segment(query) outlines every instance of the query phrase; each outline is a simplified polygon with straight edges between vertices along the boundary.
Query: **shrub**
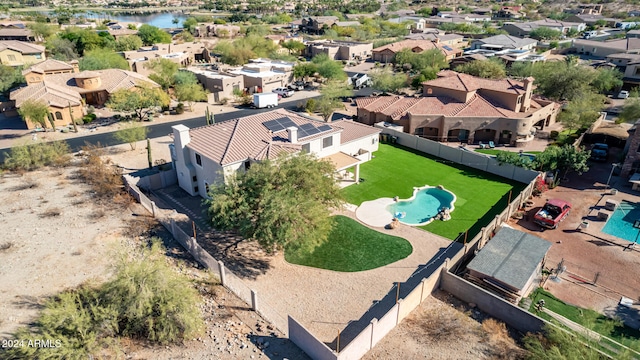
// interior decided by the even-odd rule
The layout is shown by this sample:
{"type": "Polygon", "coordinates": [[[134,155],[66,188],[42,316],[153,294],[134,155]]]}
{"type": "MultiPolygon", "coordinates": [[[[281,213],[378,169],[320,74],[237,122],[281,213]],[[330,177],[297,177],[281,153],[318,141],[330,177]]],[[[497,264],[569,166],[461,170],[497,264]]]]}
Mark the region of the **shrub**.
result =
{"type": "Polygon", "coordinates": [[[227,105],[229,101],[229,99],[228,98],[224,98],[220,100],[220,104],[223,105],[227,105]]]}
{"type": "MultiPolygon", "coordinates": [[[[95,115],[94,112],[95,114],[95,107],[91,105],[90,104],[87,108],[87,114],[92,115],[95,115]]],[[[95,120],[95,116],[94,117],[95,120]]]]}
{"type": "Polygon", "coordinates": [[[308,101],[307,99],[306,105],[305,107],[308,112],[314,112],[317,105],[316,105],[317,103],[315,99],[309,99],[308,101]]]}
{"type": "Polygon", "coordinates": [[[549,138],[553,140],[556,140],[558,138],[559,134],[559,132],[555,130],[551,130],[553,131],[550,131],[550,135],[549,138]]]}
{"type": "MultiPolygon", "coordinates": [[[[151,247],[146,247],[132,254],[123,253],[117,266],[115,278],[100,287],[85,285],[75,290],[66,291],[52,298],[46,302],[34,328],[22,328],[14,335],[16,339],[32,340],[39,339],[52,339],[59,342],[57,346],[47,347],[46,358],[73,359],[90,358],[103,352],[107,346],[117,344],[115,336],[129,336],[163,344],[172,343],[195,336],[201,332],[203,323],[198,305],[199,296],[187,278],[173,270],[165,259],[165,251],[158,239],[151,239],[151,247]]],[[[6,353],[10,359],[28,359],[44,358],[37,347],[11,347],[6,353]]]]}
{"type": "Polygon", "coordinates": [[[57,141],[45,143],[44,142],[13,147],[7,155],[4,165],[5,169],[16,171],[31,171],[46,166],[64,166],[69,161],[69,148],[66,142],[57,141]]]}
{"type": "Polygon", "coordinates": [[[85,156],[84,160],[78,171],[78,177],[92,187],[92,194],[97,201],[112,204],[127,203],[127,199],[130,199],[124,190],[122,179],[122,170],[118,167],[112,166],[108,160],[104,161],[101,157],[103,153],[102,149],[98,147],[85,147],[83,149],[85,156]]]}
{"type": "Polygon", "coordinates": [[[182,103],[178,103],[176,107],[176,114],[183,114],[184,112],[184,104],[182,103]]]}
{"type": "Polygon", "coordinates": [[[97,116],[95,114],[91,113],[86,115],[83,117],[83,122],[86,124],[88,124],[95,120],[97,116]]]}

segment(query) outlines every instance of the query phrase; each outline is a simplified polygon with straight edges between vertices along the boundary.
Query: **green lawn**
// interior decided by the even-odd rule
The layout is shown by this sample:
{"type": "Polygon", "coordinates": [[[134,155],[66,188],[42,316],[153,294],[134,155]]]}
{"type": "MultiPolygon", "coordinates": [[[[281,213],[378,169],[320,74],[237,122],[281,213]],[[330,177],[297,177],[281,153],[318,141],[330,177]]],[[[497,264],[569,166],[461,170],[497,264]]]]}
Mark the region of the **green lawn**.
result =
{"type": "Polygon", "coordinates": [[[361,165],[360,176],[364,181],[357,185],[349,186],[342,190],[347,201],[358,206],[364,201],[372,200],[382,197],[391,197],[409,198],[413,193],[413,187],[442,185],[456,195],[455,210],[451,213],[452,219],[448,221],[435,221],[421,228],[452,240],[457,238],[459,234],[469,230],[468,238],[470,239],[497,214],[503,211],[507,204],[511,189],[513,199],[524,188],[524,184],[450,162],[407,149],[380,143],[379,150],[374,153],[375,158],[361,165]]]}
{"type": "MultiPolygon", "coordinates": [[[[635,329],[630,328],[618,323],[614,323],[607,317],[593,310],[588,309],[584,309],[567,304],[556,298],[548,292],[538,287],[530,296],[533,300],[529,311],[547,320],[551,321],[551,317],[544,313],[536,313],[535,306],[540,299],[544,299],[546,308],[571,320],[583,326],[608,337],[624,345],[637,351],[640,351],[640,331],[635,329]]],[[[610,346],[613,344],[606,343],[610,346]]]]}
{"type": "Polygon", "coordinates": [[[373,269],[390,264],[407,257],[412,253],[413,249],[410,243],[402,238],[384,234],[366,227],[356,221],[344,216],[333,216],[334,225],[327,242],[317,248],[311,253],[297,253],[289,250],[285,251],[285,259],[290,263],[343,272],[353,272],[373,269]]]}

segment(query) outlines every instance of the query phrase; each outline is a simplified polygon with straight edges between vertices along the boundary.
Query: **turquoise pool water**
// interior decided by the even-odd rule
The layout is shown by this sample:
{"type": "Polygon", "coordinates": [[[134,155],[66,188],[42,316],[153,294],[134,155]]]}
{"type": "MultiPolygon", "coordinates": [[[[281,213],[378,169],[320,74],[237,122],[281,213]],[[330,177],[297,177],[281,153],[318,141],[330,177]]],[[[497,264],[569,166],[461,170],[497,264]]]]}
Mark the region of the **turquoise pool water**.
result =
{"type": "Polygon", "coordinates": [[[403,223],[411,226],[423,225],[431,221],[433,217],[437,215],[441,208],[448,207],[452,212],[455,199],[455,195],[449,191],[433,187],[428,187],[416,191],[411,199],[405,200],[401,200],[389,206],[388,210],[403,223]]]}
{"type": "Polygon", "coordinates": [[[640,219],[640,204],[624,201],[622,201],[607,222],[602,230],[603,232],[631,242],[635,242],[637,237],[640,242],[638,235],[640,230],[633,227],[634,222],[640,219]]]}

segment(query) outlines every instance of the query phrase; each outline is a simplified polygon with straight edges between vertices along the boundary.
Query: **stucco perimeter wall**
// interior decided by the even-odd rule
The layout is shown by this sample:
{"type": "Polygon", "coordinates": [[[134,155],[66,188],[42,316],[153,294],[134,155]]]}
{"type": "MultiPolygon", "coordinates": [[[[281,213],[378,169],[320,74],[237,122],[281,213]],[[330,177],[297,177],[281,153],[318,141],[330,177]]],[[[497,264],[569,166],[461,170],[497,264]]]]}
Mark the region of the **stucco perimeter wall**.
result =
{"type": "Polygon", "coordinates": [[[398,304],[395,304],[390,311],[378,320],[372,320],[373,330],[371,341],[371,346],[372,348],[387,335],[390,331],[394,329],[398,322],[398,304]]]}
{"type": "Polygon", "coordinates": [[[313,359],[332,360],[337,360],[337,354],[322,342],[315,337],[302,325],[290,316],[288,316],[288,327],[289,333],[288,337],[310,357],[313,359]]]}
{"type": "Polygon", "coordinates": [[[396,137],[396,142],[401,145],[407,147],[460,164],[484,171],[503,177],[525,183],[530,183],[538,176],[538,172],[507,164],[500,165],[495,158],[449,146],[441,143],[381,126],[375,125],[383,129],[383,134],[389,134],[396,137]]]}
{"type": "Polygon", "coordinates": [[[516,329],[522,332],[540,332],[545,324],[544,320],[488,292],[465,280],[443,269],[440,288],[463,301],[476,304],[479,309],[493,317],[504,322],[516,329]]]}
{"type": "Polygon", "coordinates": [[[339,354],[338,359],[343,360],[358,360],[371,349],[371,342],[373,331],[373,323],[370,323],[366,328],[361,331],[359,335],[350,342],[348,346],[341,350],[339,354]]]}

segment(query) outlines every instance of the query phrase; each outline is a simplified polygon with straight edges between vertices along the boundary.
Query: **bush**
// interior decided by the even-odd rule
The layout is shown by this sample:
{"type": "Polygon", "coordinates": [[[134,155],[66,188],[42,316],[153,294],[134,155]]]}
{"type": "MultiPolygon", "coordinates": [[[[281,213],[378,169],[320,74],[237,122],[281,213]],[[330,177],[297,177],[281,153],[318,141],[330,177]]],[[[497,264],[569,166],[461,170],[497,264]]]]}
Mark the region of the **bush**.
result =
{"type": "Polygon", "coordinates": [[[182,103],[178,103],[175,110],[176,110],[176,114],[183,114],[184,112],[184,104],[182,103]]]}
{"type": "Polygon", "coordinates": [[[225,98],[224,98],[220,100],[220,104],[223,105],[227,105],[229,101],[229,99],[225,98]]]}
{"type": "Polygon", "coordinates": [[[550,135],[549,138],[553,140],[557,139],[559,135],[559,132],[555,130],[551,130],[553,131],[550,131],[550,135]]]}
{"type": "Polygon", "coordinates": [[[307,100],[305,108],[307,112],[314,112],[317,105],[316,105],[317,103],[315,99],[310,99],[308,100],[307,100]]]}
{"type": "Polygon", "coordinates": [[[12,147],[5,160],[4,168],[15,171],[31,171],[46,166],[62,166],[67,164],[69,159],[69,148],[66,142],[56,141],[57,142],[39,143],[12,147]]]}
{"type": "Polygon", "coordinates": [[[98,117],[93,113],[92,113],[85,115],[83,118],[83,122],[86,124],[88,124],[95,120],[98,117]]]}
{"type": "MultiPolygon", "coordinates": [[[[199,296],[187,278],[173,270],[168,264],[164,255],[165,251],[158,239],[152,239],[150,247],[146,247],[134,254],[123,253],[117,266],[115,278],[100,287],[85,285],[76,290],[66,291],[48,300],[33,329],[22,328],[15,335],[16,339],[32,340],[37,339],[52,339],[60,344],[47,349],[46,358],[73,359],[90,358],[103,352],[105,347],[117,343],[115,336],[126,336],[145,339],[162,344],[173,343],[198,335],[204,326],[198,306],[199,296]]],[[[42,358],[37,347],[11,347],[7,352],[8,358],[42,358]]]]}

